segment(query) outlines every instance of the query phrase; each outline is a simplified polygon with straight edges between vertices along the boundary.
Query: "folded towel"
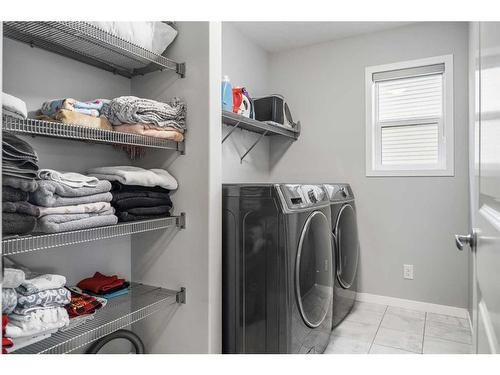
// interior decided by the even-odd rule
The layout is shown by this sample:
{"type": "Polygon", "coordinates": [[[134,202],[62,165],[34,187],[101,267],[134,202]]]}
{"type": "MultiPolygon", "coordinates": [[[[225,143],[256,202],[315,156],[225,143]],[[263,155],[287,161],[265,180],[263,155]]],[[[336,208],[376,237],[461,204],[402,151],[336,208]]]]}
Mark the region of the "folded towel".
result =
{"type": "Polygon", "coordinates": [[[15,308],[17,304],[18,300],[16,291],[14,289],[2,287],[2,297],[1,301],[2,309],[2,314],[10,314],[15,308]]]}
{"type": "Polygon", "coordinates": [[[74,188],[60,183],[56,181],[48,180],[40,180],[38,183],[39,186],[37,190],[30,195],[30,202],[40,206],[50,207],[76,205],[89,203],[102,202],[111,202],[112,196],[109,192],[111,185],[108,181],[99,181],[95,187],[86,187],[74,188]]]}
{"type": "Polygon", "coordinates": [[[137,185],[126,185],[121,183],[117,181],[111,181],[112,187],[112,192],[114,196],[117,192],[122,193],[138,193],[137,196],[146,196],[157,197],[161,198],[163,196],[156,196],[145,194],[147,195],[140,195],[145,192],[152,193],[150,192],[161,193],[168,195],[171,191],[158,186],[152,187],[148,187],[137,185]]]}
{"type": "Polygon", "coordinates": [[[16,213],[2,213],[2,234],[4,235],[15,234],[19,235],[31,233],[34,229],[36,225],[37,220],[34,216],[16,213]]]}
{"type": "Polygon", "coordinates": [[[22,100],[14,96],[2,92],[2,108],[7,110],[20,116],[23,118],[27,118],[27,110],[26,103],[22,100]]]}
{"type": "Polygon", "coordinates": [[[12,314],[6,328],[6,336],[13,338],[34,336],[47,333],[47,331],[52,331],[63,327],[69,324],[69,317],[66,310],[62,307],[55,307],[51,309],[38,310],[26,316],[21,316],[16,314],[12,314]],[[18,319],[18,317],[22,317],[22,319],[18,319]]]}
{"type": "Polygon", "coordinates": [[[79,293],[71,289],[71,300],[70,304],[66,305],[65,307],[69,315],[70,319],[81,316],[92,314],[96,312],[96,311],[104,306],[97,298],[83,293],[79,293]]]}
{"type": "Polygon", "coordinates": [[[12,168],[17,168],[23,170],[37,171],[39,168],[36,162],[31,159],[23,159],[25,158],[11,160],[9,159],[5,159],[5,157],[2,161],[3,169],[7,166],[11,167],[12,168]]]}
{"type": "Polygon", "coordinates": [[[21,285],[21,284],[25,279],[25,274],[23,270],[12,268],[5,268],[4,271],[3,282],[2,287],[5,288],[16,288],[21,285]]]}
{"type": "Polygon", "coordinates": [[[38,183],[33,179],[19,178],[21,177],[6,175],[2,175],[2,185],[21,190],[27,192],[32,192],[36,191],[38,187],[38,183]]]}
{"type": "Polygon", "coordinates": [[[30,204],[30,203],[23,201],[19,201],[21,202],[3,202],[2,205],[2,211],[5,213],[16,213],[38,217],[40,213],[38,208],[35,206],[30,204]]]}
{"type": "Polygon", "coordinates": [[[152,191],[148,191],[143,188],[143,191],[133,191],[127,192],[129,191],[111,191],[113,198],[111,202],[112,204],[120,200],[131,198],[137,198],[141,197],[146,198],[160,199],[166,201],[170,201],[169,193],[164,193],[152,191]]]}
{"type": "Polygon", "coordinates": [[[17,313],[20,311],[17,309],[23,309],[35,307],[46,307],[63,306],[70,303],[70,293],[68,289],[64,288],[58,288],[56,289],[50,289],[27,295],[18,294],[17,297],[18,298],[16,310],[15,312],[17,313]]]}
{"type": "Polygon", "coordinates": [[[173,98],[170,103],[163,103],[148,99],[140,98],[133,96],[122,96],[109,101],[109,105],[103,106],[101,113],[106,116],[113,125],[120,125],[126,123],[140,123],[153,124],[159,127],[172,127],[184,133],[186,127],[185,123],[186,111],[186,106],[184,102],[178,98],[173,98]]]}
{"type": "Polygon", "coordinates": [[[3,186],[2,189],[2,202],[14,202],[27,201],[28,199],[29,194],[27,192],[7,186],[3,186]]]}
{"type": "Polygon", "coordinates": [[[137,185],[149,187],[159,186],[165,189],[173,190],[177,189],[178,185],[176,179],[163,169],[153,169],[147,170],[142,168],[131,166],[113,166],[111,167],[99,167],[90,169],[87,173],[102,180],[117,181],[123,184],[130,185],[137,185]]]}
{"type": "Polygon", "coordinates": [[[86,187],[96,187],[99,181],[97,178],[93,177],[86,176],[78,173],[70,172],[61,172],[49,169],[42,169],[38,171],[38,178],[42,180],[49,180],[56,181],[67,186],[75,188],[86,187]]]}
{"type": "Polygon", "coordinates": [[[118,277],[117,275],[107,276],[99,272],[95,272],[94,276],[82,280],[76,285],[81,289],[85,291],[89,291],[96,294],[108,293],[109,292],[116,291],[116,288],[123,288],[126,281],[118,277]]]}
{"type": "Polygon", "coordinates": [[[118,218],[113,214],[106,215],[90,216],[89,217],[63,222],[53,221],[50,219],[54,219],[54,216],[64,216],[62,215],[49,215],[38,219],[36,229],[37,232],[46,233],[57,233],[99,227],[117,224],[118,218]]]}
{"type": "Polygon", "coordinates": [[[171,206],[165,205],[164,206],[144,207],[140,207],[130,208],[125,210],[119,211],[117,212],[126,212],[133,215],[161,215],[168,214],[172,208],[171,206]]]}
{"type": "Polygon", "coordinates": [[[65,99],[56,99],[48,101],[43,103],[40,111],[42,114],[50,117],[54,117],[58,111],[63,110],[67,110],[95,117],[99,116],[99,112],[103,105],[102,100],[97,99],[92,101],[82,102],[76,100],[71,98],[67,98],[65,99]]]}
{"type": "Polygon", "coordinates": [[[3,150],[12,155],[16,156],[33,158],[34,160],[38,160],[38,156],[31,146],[26,142],[21,139],[10,132],[3,132],[2,136],[2,140],[3,150]]]}
{"type": "Polygon", "coordinates": [[[126,198],[120,199],[114,202],[113,201],[113,206],[118,210],[122,211],[137,207],[144,207],[167,206],[172,209],[172,202],[169,197],[168,199],[163,198],[137,197],[132,197],[130,198],[126,198]]]}
{"type": "Polygon", "coordinates": [[[135,134],[170,140],[177,142],[182,142],[184,139],[184,135],[180,131],[173,128],[165,128],[148,127],[147,124],[125,124],[119,125],[113,127],[116,132],[119,132],[135,134]]]}
{"type": "Polygon", "coordinates": [[[135,215],[128,212],[117,212],[116,214],[120,222],[127,222],[145,220],[161,219],[164,218],[171,216],[170,213],[168,213],[160,215],[135,215]]]}
{"type": "Polygon", "coordinates": [[[22,282],[20,286],[16,288],[17,292],[23,295],[31,295],[35,293],[50,289],[55,289],[62,288],[66,283],[66,279],[64,276],[55,274],[43,274],[26,280],[22,282]]]}
{"type": "Polygon", "coordinates": [[[36,206],[38,208],[40,217],[48,215],[60,215],[73,214],[94,213],[98,214],[110,211],[112,207],[109,202],[97,202],[93,203],[69,206],[50,207],[36,206]]]}
{"type": "Polygon", "coordinates": [[[62,109],[55,115],[55,119],[63,123],[101,129],[113,131],[112,126],[107,118],[103,116],[96,117],[90,116],[80,113],[66,110],[62,109]]]}

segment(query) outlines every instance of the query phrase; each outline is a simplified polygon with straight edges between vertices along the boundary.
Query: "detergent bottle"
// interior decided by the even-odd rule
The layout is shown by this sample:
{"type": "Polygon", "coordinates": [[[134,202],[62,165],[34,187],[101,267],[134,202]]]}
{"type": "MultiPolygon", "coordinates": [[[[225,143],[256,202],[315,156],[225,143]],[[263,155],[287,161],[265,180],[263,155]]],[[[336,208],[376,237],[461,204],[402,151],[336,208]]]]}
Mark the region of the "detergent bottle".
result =
{"type": "Polygon", "coordinates": [[[222,80],[221,87],[221,94],[222,110],[225,111],[232,112],[233,110],[233,92],[231,83],[229,77],[225,75],[222,80]]]}

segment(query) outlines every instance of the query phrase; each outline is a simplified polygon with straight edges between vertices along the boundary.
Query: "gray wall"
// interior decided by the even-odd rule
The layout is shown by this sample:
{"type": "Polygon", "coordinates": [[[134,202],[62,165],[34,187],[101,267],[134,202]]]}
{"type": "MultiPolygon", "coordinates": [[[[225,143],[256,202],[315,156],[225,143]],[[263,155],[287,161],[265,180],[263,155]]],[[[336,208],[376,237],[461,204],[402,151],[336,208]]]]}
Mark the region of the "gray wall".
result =
{"type": "MultiPolygon", "coordinates": [[[[267,52],[238,31],[231,23],[223,23],[222,32],[222,74],[230,77],[233,87],[238,86],[246,87],[252,97],[257,97],[269,94],[268,84],[269,80],[269,56],[267,52]]],[[[268,182],[269,174],[269,139],[263,139],[245,158],[240,165],[240,158],[257,139],[258,135],[247,131],[238,129],[225,141],[222,147],[223,173],[222,179],[223,183],[240,182],[268,182]]],[[[231,129],[223,125],[223,135],[231,129]]]]}
{"type": "Polygon", "coordinates": [[[291,145],[283,155],[280,144],[271,143],[270,168],[270,181],[338,181],[352,184],[356,197],[361,248],[360,285],[363,292],[460,307],[467,307],[467,255],[456,251],[453,241],[454,233],[467,233],[468,221],[468,157],[467,153],[468,111],[467,53],[468,31],[467,23],[420,23],[401,28],[350,38],[270,55],[270,78],[272,90],[284,94],[288,100],[295,118],[301,120],[303,131],[299,140],[291,145]],[[454,75],[455,177],[365,177],[365,67],[444,54],[454,54],[454,75]],[[415,264],[415,280],[404,280],[402,276],[402,264],[415,264]]]}
{"type": "MultiPolygon", "coordinates": [[[[159,313],[135,325],[151,353],[196,353],[219,352],[221,347],[220,302],[221,287],[219,278],[215,277],[220,275],[220,241],[221,225],[219,220],[220,208],[216,203],[220,199],[220,160],[217,168],[217,161],[209,157],[210,148],[220,150],[220,116],[217,110],[215,123],[210,122],[209,98],[214,96],[209,87],[209,38],[210,30],[208,22],[182,22],[178,24],[179,34],[168,55],[187,62],[186,78],[180,79],[176,75],[163,72],[152,73],[132,79],[132,91],[134,95],[163,101],[175,96],[182,96],[188,104],[187,119],[186,155],[179,156],[161,152],[151,153],[137,164],[147,167],[166,167],[179,182],[179,188],[172,196],[175,213],[187,212],[187,229],[175,232],[138,235],[132,238],[132,267],[134,279],[146,283],[177,289],[183,286],[187,288],[187,304],[180,306],[174,314],[159,313]],[[219,137],[211,137],[211,131],[219,132],[219,137]],[[219,177],[218,181],[210,180],[210,175],[219,177]],[[213,220],[211,229],[213,233],[209,233],[209,222],[213,220]]],[[[220,64],[218,69],[216,81],[220,79],[220,64]]],[[[219,86],[214,93],[219,98],[219,86]]]]}
{"type": "MultiPolygon", "coordinates": [[[[5,38],[3,42],[3,91],[23,99],[27,103],[28,111],[36,111],[44,101],[56,98],[72,97],[84,100],[96,98],[107,98],[130,94],[130,80],[70,59],[5,38]]],[[[69,284],[73,285],[81,279],[92,275],[96,271],[108,274],[118,274],[129,278],[131,274],[130,263],[130,238],[126,237],[96,242],[91,244],[76,245],[23,255],[15,256],[16,260],[37,270],[45,272],[60,273],[66,276],[69,284]]],[[[121,165],[130,163],[125,153],[110,146],[42,137],[24,137],[38,152],[41,167],[68,171],[85,172],[88,168],[106,165],[121,165]]]]}

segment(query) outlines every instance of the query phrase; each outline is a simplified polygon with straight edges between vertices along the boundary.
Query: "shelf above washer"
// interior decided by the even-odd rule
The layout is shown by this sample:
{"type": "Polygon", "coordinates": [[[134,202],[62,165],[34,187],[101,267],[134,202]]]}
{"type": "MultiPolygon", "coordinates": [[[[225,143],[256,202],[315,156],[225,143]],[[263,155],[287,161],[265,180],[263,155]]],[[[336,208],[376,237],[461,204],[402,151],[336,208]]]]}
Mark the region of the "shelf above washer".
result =
{"type": "Polygon", "coordinates": [[[14,255],[36,251],[89,242],[147,232],[151,231],[177,227],[178,228],[185,228],[185,214],[183,213],[179,216],[173,216],[165,218],[132,222],[120,223],[115,225],[51,234],[47,234],[20,236],[4,239],[2,241],[2,255],[7,256],[14,255]]]}
{"type": "Polygon", "coordinates": [[[2,119],[2,129],[5,131],[11,131],[20,134],[42,136],[106,144],[131,145],[152,148],[173,150],[185,154],[185,149],[184,142],[176,142],[154,137],[108,130],[93,128],[76,124],[69,124],[51,121],[45,121],[33,119],[20,119],[4,115],[2,119]]]}
{"type": "Polygon", "coordinates": [[[20,41],[79,61],[129,78],[137,75],[141,75],[144,68],[137,68],[137,66],[152,66],[154,70],[173,70],[183,78],[185,74],[185,63],[179,63],[120,38],[86,22],[76,21],[61,22],[49,21],[4,21],[3,26],[3,36],[20,41]]]}
{"type": "Polygon", "coordinates": [[[66,331],[59,331],[48,338],[39,342],[13,352],[13,354],[59,354],[70,353],[114,332],[124,328],[159,311],[174,310],[178,304],[185,303],[186,297],[186,288],[177,291],[135,283],[132,283],[129,294],[109,300],[106,306],[96,312],[93,319],[66,331]]]}

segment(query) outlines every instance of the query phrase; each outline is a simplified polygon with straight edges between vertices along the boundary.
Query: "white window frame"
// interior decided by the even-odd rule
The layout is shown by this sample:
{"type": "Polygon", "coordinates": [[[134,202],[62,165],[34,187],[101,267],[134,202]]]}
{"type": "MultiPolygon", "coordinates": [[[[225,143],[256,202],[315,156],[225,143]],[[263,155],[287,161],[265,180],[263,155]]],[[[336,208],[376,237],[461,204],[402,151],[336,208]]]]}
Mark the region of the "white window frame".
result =
{"type": "MultiPolygon", "coordinates": [[[[454,151],[453,88],[453,55],[446,55],[376,66],[366,67],[365,72],[366,108],[366,176],[454,176],[454,151]],[[444,64],[445,68],[443,75],[443,118],[438,123],[439,132],[438,153],[439,161],[437,165],[382,165],[381,154],[381,132],[382,127],[377,121],[376,94],[376,86],[373,80],[373,73],[386,72],[395,70],[421,67],[436,64],[444,64]]],[[[395,121],[390,124],[395,126],[435,123],[428,119],[424,121],[395,121]]]]}

